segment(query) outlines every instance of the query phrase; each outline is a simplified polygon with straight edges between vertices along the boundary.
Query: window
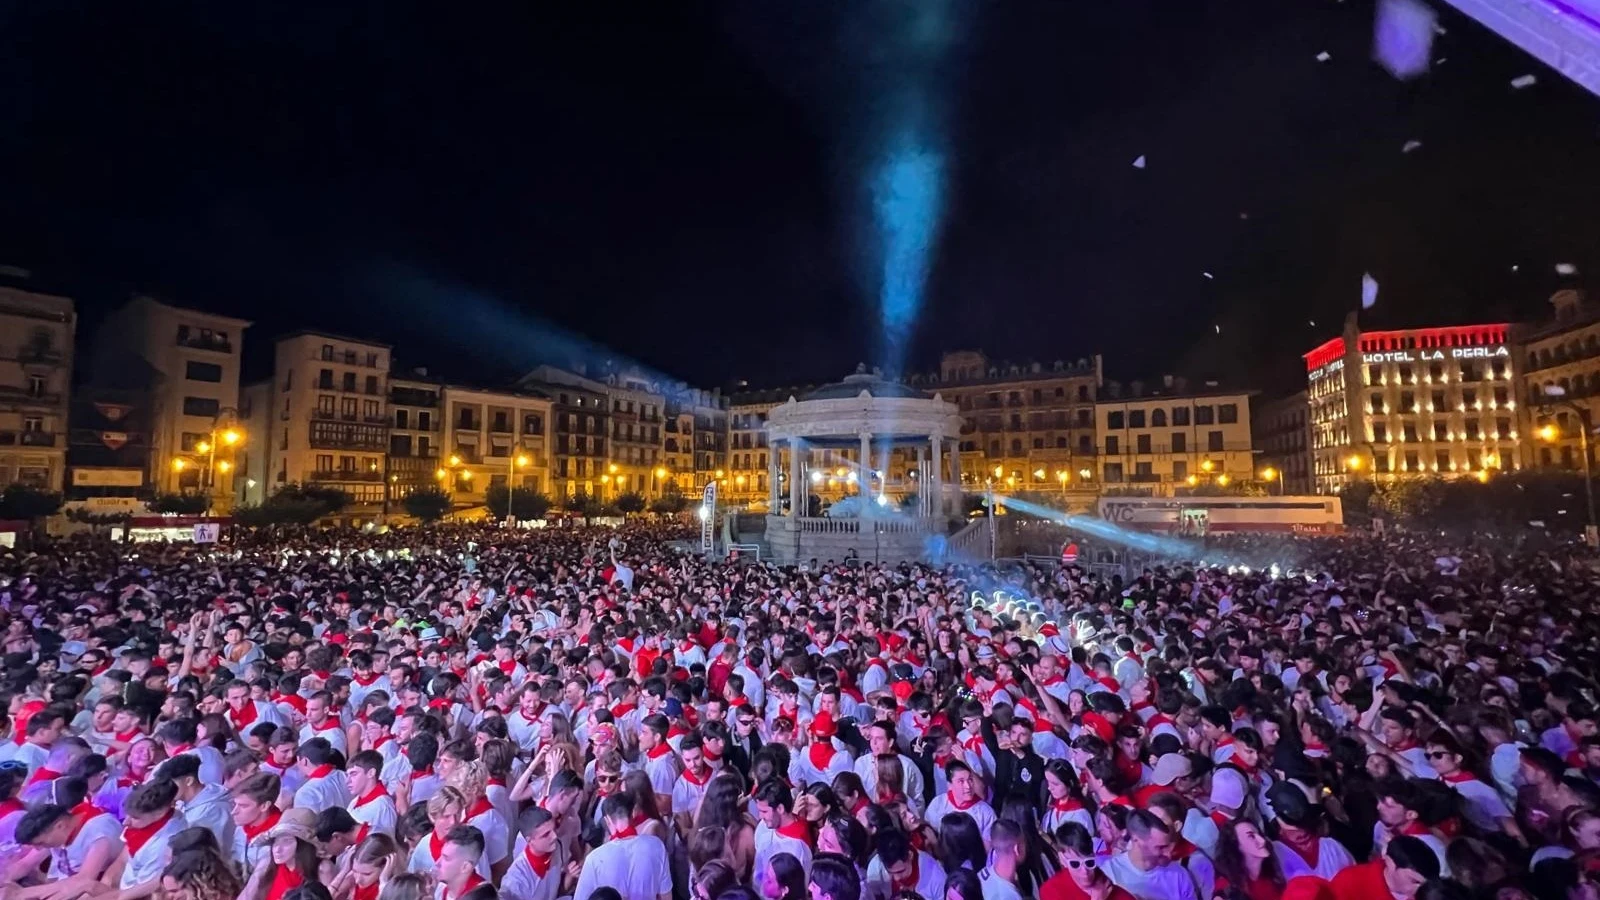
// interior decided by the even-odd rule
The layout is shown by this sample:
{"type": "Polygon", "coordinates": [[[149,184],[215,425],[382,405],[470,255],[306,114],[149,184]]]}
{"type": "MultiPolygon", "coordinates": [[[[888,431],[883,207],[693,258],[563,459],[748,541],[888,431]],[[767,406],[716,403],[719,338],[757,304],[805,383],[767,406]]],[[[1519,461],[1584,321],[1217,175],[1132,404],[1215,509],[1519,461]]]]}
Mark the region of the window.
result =
{"type": "Polygon", "coordinates": [[[1142,428],[1146,427],[1146,416],[1144,410],[1130,410],[1128,416],[1129,428],[1142,428]]]}
{"type": "Polygon", "coordinates": [[[523,420],[523,434],[542,435],[544,430],[543,427],[542,416],[535,414],[525,414],[523,420]]]}
{"type": "Polygon", "coordinates": [[[1036,388],[1032,390],[1032,402],[1035,404],[1039,404],[1043,402],[1043,393],[1041,389],[1036,388]]]}
{"type": "Polygon", "coordinates": [[[1182,453],[1187,452],[1186,442],[1187,436],[1187,432],[1173,432],[1171,436],[1171,449],[1173,453],[1182,453]]]}
{"type": "Polygon", "coordinates": [[[1373,439],[1374,443],[1386,443],[1388,440],[1386,425],[1382,423],[1374,423],[1372,427],[1373,439]]]}
{"type": "Polygon", "coordinates": [[[1382,393],[1373,393],[1370,397],[1370,412],[1374,414],[1383,414],[1385,410],[1384,398],[1382,393]]]}
{"type": "Polygon", "coordinates": [[[1509,439],[1511,427],[1509,419],[1501,418],[1496,420],[1496,435],[1500,440],[1509,439]]]}
{"type": "Polygon", "coordinates": [[[1408,423],[1403,426],[1403,440],[1409,443],[1416,442],[1418,438],[1417,432],[1415,424],[1408,423]]]}
{"type": "Polygon", "coordinates": [[[1381,370],[1379,366],[1370,364],[1367,368],[1367,377],[1366,384],[1371,385],[1381,383],[1381,370]]]}
{"type": "Polygon", "coordinates": [[[339,469],[343,472],[352,472],[356,471],[356,464],[354,456],[346,455],[339,456],[339,469]]]}
{"type": "Polygon", "coordinates": [[[1011,453],[1015,456],[1020,456],[1022,452],[1022,441],[1019,439],[1013,439],[1011,442],[1011,453]]]}
{"type": "Polygon", "coordinates": [[[1078,427],[1089,427],[1091,424],[1091,414],[1089,410],[1080,408],[1077,412],[1077,423],[1078,427]]]}
{"type": "Polygon", "coordinates": [[[334,377],[331,369],[320,369],[317,385],[318,388],[330,390],[334,388],[334,377]]]}
{"type": "Polygon", "coordinates": [[[1412,413],[1416,411],[1415,396],[1411,391],[1404,391],[1400,397],[1400,411],[1403,413],[1412,413]]]}
{"type": "Polygon", "coordinates": [[[1445,392],[1441,390],[1436,390],[1432,392],[1431,399],[1432,411],[1440,412],[1444,412],[1446,409],[1445,392]]]}
{"type": "Polygon", "coordinates": [[[29,375],[27,378],[27,395],[31,397],[37,398],[41,397],[45,394],[47,386],[46,377],[39,375],[29,375]]]}
{"type": "Polygon", "coordinates": [[[1435,453],[1435,460],[1434,465],[1436,470],[1441,471],[1448,471],[1450,466],[1450,452],[1447,450],[1437,450],[1435,453]]]}
{"type": "Polygon", "coordinates": [[[1064,387],[1058,386],[1054,388],[1053,396],[1056,400],[1064,399],[1065,395],[1064,387]]]}
{"type": "Polygon", "coordinates": [[[1040,450],[1044,449],[1044,438],[1032,438],[1032,448],[1036,450],[1040,450]]]}
{"type": "Polygon", "coordinates": [[[1092,439],[1087,435],[1080,435],[1078,441],[1078,452],[1087,455],[1092,452],[1092,439]]]}
{"type": "Polygon", "coordinates": [[[196,445],[205,440],[207,436],[203,433],[189,432],[183,432],[180,436],[180,447],[181,451],[187,453],[195,451],[196,445]]]}
{"type": "Polygon", "coordinates": [[[366,366],[374,368],[378,367],[379,354],[376,352],[368,352],[366,355],[366,366]]]}
{"type": "Polygon", "coordinates": [[[1208,432],[1208,451],[1213,452],[1221,451],[1224,449],[1223,432],[1215,430],[1208,432]]]}
{"type": "Polygon", "coordinates": [[[1374,455],[1374,471],[1381,473],[1388,473],[1390,470],[1390,461],[1388,453],[1374,455]]]}
{"type": "Polygon", "coordinates": [[[1509,399],[1508,389],[1502,386],[1498,386],[1493,389],[1494,402],[1497,407],[1505,407],[1509,399]]]}
{"type": "Polygon", "coordinates": [[[223,374],[222,367],[218,364],[194,361],[187,361],[186,366],[186,379],[196,381],[212,383],[221,383],[223,374]]]}
{"type": "Polygon", "coordinates": [[[1109,455],[1115,455],[1119,453],[1119,438],[1114,435],[1108,435],[1105,440],[1106,453],[1109,455]]]}
{"type": "Polygon", "coordinates": [[[1468,440],[1476,440],[1480,439],[1480,426],[1478,421],[1474,418],[1469,418],[1465,424],[1466,435],[1468,440]]]}
{"type": "Polygon", "coordinates": [[[1066,449],[1068,446],[1068,442],[1066,436],[1057,436],[1055,440],[1055,447],[1058,449],[1066,449]]]}
{"type": "Polygon", "coordinates": [[[330,344],[323,344],[320,349],[320,359],[324,361],[332,361],[334,357],[334,347],[330,344]]]}
{"type": "Polygon", "coordinates": [[[417,429],[424,431],[432,430],[431,423],[431,412],[427,411],[419,411],[417,415],[417,429]]]}
{"type": "Polygon", "coordinates": [[[1413,380],[1413,372],[1412,367],[1408,364],[1403,364],[1398,366],[1399,380],[1401,384],[1411,384],[1413,380]]]}
{"type": "Polygon", "coordinates": [[[1420,471],[1420,465],[1419,454],[1413,450],[1408,450],[1405,455],[1404,467],[1406,471],[1420,471]]]}
{"type": "Polygon", "coordinates": [[[376,420],[381,417],[380,406],[379,402],[375,400],[367,400],[363,402],[363,416],[369,420],[376,420]]]}
{"type": "Polygon", "coordinates": [[[1136,448],[1138,453],[1144,454],[1148,454],[1152,452],[1150,434],[1140,434],[1136,436],[1136,448]]]}
{"type": "Polygon", "coordinates": [[[1162,408],[1157,408],[1152,410],[1150,419],[1152,427],[1167,427],[1167,417],[1166,410],[1162,408]]]}
{"type": "Polygon", "coordinates": [[[458,407],[458,417],[457,428],[477,430],[471,408],[466,406],[458,407]]]}
{"type": "Polygon", "coordinates": [[[182,404],[183,414],[188,416],[209,417],[214,417],[218,414],[220,407],[219,401],[211,398],[191,397],[185,397],[182,404]]]}
{"type": "Polygon", "coordinates": [[[1434,441],[1444,441],[1448,440],[1448,427],[1447,423],[1441,422],[1435,422],[1433,428],[1434,441]]]}
{"type": "Polygon", "coordinates": [[[1077,397],[1080,402],[1087,402],[1090,398],[1088,385],[1079,385],[1077,389],[1077,397]]]}
{"type": "MultiPolygon", "coordinates": [[[[316,470],[320,472],[331,472],[333,469],[333,456],[330,454],[320,454],[316,456],[316,470]]],[[[327,349],[331,354],[331,346],[327,349]]]]}
{"type": "Polygon", "coordinates": [[[1434,381],[1438,381],[1443,378],[1444,372],[1442,364],[1436,362],[1429,365],[1429,376],[1434,381]]]}
{"type": "Polygon", "coordinates": [[[1123,465],[1120,463],[1107,463],[1104,467],[1104,481],[1111,483],[1119,483],[1123,481],[1123,465]]]}
{"type": "Polygon", "coordinates": [[[1468,466],[1469,470],[1477,470],[1482,468],[1481,459],[1481,452],[1477,450],[1468,450],[1468,466]]]}
{"type": "Polygon", "coordinates": [[[1188,478],[1187,460],[1174,460],[1173,465],[1172,473],[1174,481],[1182,481],[1188,478]]]}
{"type": "Polygon", "coordinates": [[[409,429],[409,410],[401,409],[395,410],[395,428],[405,430],[409,429]]]}
{"type": "Polygon", "coordinates": [[[1182,427],[1190,425],[1190,409],[1187,407],[1174,407],[1172,411],[1172,425],[1182,427]]]}
{"type": "Polygon", "coordinates": [[[1136,462],[1135,467],[1135,475],[1142,480],[1150,479],[1153,475],[1153,463],[1146,461],[1144,462],[1136,462]]]}
{"type": "Polygon", "coordinates": [[[1482,379],[1482,371],[1477,363],[1473,362],[1462,362],[1461,366],[1462,378],[1463,382],[1470,381],[1477,381],[1482,379]]]}
{"type": "Polygon", "coordinates": [[[1195,421],[1195,425],[1207,425],[1214,424],[1214,408],[1208,405],[1202,405],[1194,407],[1195,421]]]}
{"type": "Polygon", "coordinates": [[[374,375],[368,375],[365,379],[365,393],[371,395],[375,395],[379,393],[379,384],[378,377],[374,375]]]}
{"type": "Polygon", "coordinates": [[[1219,424],[1236,424],[1238,421],[1238,409],[1237,404],[1222,404],[1217,407],[1218,421],[1219,424]]]}
{"type": "Polygon", "coordinates": [[[342,418],[349,421],[355,421],[357,414],[357,402],[355,398],[341,398],[340,405],[340,413],[342,418]]]}
{"type": "Polygon", "coordinates": [[[355,392],[357,385],[356,374],[352,372],[347,372],[342,374],[342,390],[349,392],[355,392]]]}
{"type": "Polygon", "coordinates": [[[1477,406],[1477,393],[1475,389],[1463,389],[1462,394],[1463,404],[1468,410],[1477,406]]]}
{"type": "Polygon", "coordinates": [[[1107,414],[1107,429],[1120,429],[1124,428],[1124,414],[1120,411],[1114,411],[1107,414]]]}
{"type": "Polygon", "coordinates": [[[503,410],[494,412],[491,430],[497,432],[510,432],[511,430],[509,413],[503,410]]]}

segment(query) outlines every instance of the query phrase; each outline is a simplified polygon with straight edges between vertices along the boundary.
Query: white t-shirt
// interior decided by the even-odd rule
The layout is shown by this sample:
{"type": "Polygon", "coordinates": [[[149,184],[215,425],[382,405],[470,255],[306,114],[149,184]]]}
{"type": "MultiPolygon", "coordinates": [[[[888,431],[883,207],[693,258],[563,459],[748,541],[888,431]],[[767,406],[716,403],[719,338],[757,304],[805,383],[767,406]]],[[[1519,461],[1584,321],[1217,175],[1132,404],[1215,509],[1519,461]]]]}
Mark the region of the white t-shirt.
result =
{"type": "Polygon", "coordinates": [[[1512,818],[1512,812],[1498,791],[1492,786],[1476,778],[1447,783],[1462,796],[1465,816],[1479,829],[1491,833],[1501,830],[1501,820],[1512,818]]]}
{"type": "Polygon", "coordinates": [[[165,823],[136,850],[131,844],[127,847],[130,857],[123,870],[119,885],[124,890],[151,881],[159,877],[168,862],[168,842],[177,834],[189,826],[183,816],[174,811],[165,823]]]}
{"type": "Polygon", "coordinates": [[[951,800],[948,791],[937,796],[927,805],[926,821],[939,831],[943,819],[946,815],[955,812],[964,812],[974,819],[985,842],[989,840],[992,827],[997,818],[993,809],[986,801],[977,800],[965,809],[958,809],[951,800]]]}
{"type": "Polygon", "coordinates": [[[1125,852],[1111,857],[1101,864],[1101,868],[1114,883],[1135,896],[1139,900],[1197,900],[1196,884],[1188,871],[1177,863],[1171,863],[1146,871],[1141,870],[1132,864],[1125,852]]]}
{"type": "Polygon", "coordinates": [[[1000,877],[990,868],[986,868],[979,873],[980,885],[984,900],[1023,900],[1014,884],[1000,877]]]}
{"type": "Polygon", "coordinates": [[[809,873],[812,857],[811,847],[808,841],[769,827],[765,822],[758,824],[754,839],[755,848],[754,871],[759,872],[771,857],[779,853],[790,853],[801,863],[803,870],[809,873]]]}
{"type": "Polygon", "coordinates": [[[587,900],[599,887],[610,887],[618,891],[623,900],[654,900],[672,893],[673,885],[665,845],[653,835],[640,835],[620,840],[607,840],[586,856],[572,900],[587,900]]]}
{"type": "Polygon", "coordinates": [[[318,812],[335,807],[347,808],[353,799],[344,773],[338,770],[334,770],[323,776],[309,779],[294,792],[294,806],[318,812]]]}
{"type": "MultiPolygon", "coordinates": [[[[947,874],[935,858],[926,852],[918,851],[915,892],[924,898],[944,899],[947,874]]],[[[875,853],[867,866],[866,881],[875,897],[889,898],[895,893],[891,877],[881,859],[875,853]]]]}
{"type": "Polygon", "coordinates": [[[381,833],[394,836],[397,823],[397,810],[392,797],[385,791],[363,803],[358,798],[347,808],[352,817],[364,830],[358,832],[362,838],[373,833],[381,833]]]}
{"type": "MultiPolygon", "coordinates": [[[[67,845],[53,850],[50,876],[52,880],[64,879],[76,875],[81,871],[90,851],[97,842],[107,840],[112,842],[113,847],[119,847],[121,843],[122,827],[115,817],[103,811],[83,822],[67,845]]],[[[108,864],[115,861],[117,854],[114,850],[108,859],[108,864]]]]}
{"type": "Polygon", "coordinates": [[[545,874],[542,878],[534,872],[525,841],[519,836],[510,866],[503,877],[500,887],[500,896],[506,900],[556,900],[567,859],[565,851],[558,841],[545,874]]]}
{"type": "Polygon", "coordinates": [[[1320,838],[1316,866],[1312,866],[1295,851],[1281,841],[1273,841],[1274,851],[1286,879],[1308,874],[1330,880],[1342,870],[1356,863],[1352,855],[1337,839],[1325,836],[1320,838]]]}

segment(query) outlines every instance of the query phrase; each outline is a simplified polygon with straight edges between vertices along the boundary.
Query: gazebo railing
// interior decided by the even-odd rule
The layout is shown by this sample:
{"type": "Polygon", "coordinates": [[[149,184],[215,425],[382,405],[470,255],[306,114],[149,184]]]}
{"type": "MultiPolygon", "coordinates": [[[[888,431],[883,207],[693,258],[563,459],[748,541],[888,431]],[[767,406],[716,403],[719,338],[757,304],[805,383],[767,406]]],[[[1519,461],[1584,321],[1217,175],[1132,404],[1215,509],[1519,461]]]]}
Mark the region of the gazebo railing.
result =
{"type": "Polygon", "coordinates": [[[862,518],[799,517],[795,519],[801,532],[828,534],[860,534],[883,533],[918,534],[943,533],[945,520],[939,517],[901,517],[862,518]]]}

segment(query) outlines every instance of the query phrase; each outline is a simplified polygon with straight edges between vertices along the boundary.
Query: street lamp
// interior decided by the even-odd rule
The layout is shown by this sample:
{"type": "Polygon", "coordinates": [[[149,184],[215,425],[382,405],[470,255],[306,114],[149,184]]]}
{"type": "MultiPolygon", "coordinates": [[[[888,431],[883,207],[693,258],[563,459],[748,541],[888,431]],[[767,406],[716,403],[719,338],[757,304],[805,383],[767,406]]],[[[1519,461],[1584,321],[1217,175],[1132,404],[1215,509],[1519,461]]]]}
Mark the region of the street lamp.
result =
{"type": "Polygon", "coordinates": [[[1078,474],[1081,480],[1088,481],[1092,478],[1092,470],[1086,467],[1080,469],[1078,474]]]}
{"type": "Polygon", "coordinates": [[[1057,479],[1061,485],[1063,497],[1066,496],[1069,473],[1065,470],[1057,470],[1055,474],[1057,479]]]}
{"type": "MultiPolygon", "coordinates": [[[[1576,413],[1579,421],[1579,433],[1588,515],[1588,525],[1586,531],[1586,542],[1593,546],[1600,544],[1600,529],[1597,524],[1590,458],[1589,442],[1590,418],[1588,409],[1579,405],[1566,397],[1566,390],[1558,385],[1545,385],[1542,392],[1546,400],[1545,406],[1563,406],[1576,413]]],[[[1555,424],[1545,424],[1537,432],[1542,439],[1552,442],[1560,438],[1560,430],[1555,424]]]]}
{"type": "Polygon", "coordinates": [[[1210,458],[1202,460],[1201,466],[1200,466],[1203,472],[1210,473],[1215,467],[1213,462],[1210,458]]]}
{"type": "Polygon", "coordinates": [[[1353,453],[1346,460],[1347,468],[1353,471],[1358,471],[1364,466],[1364,461],[1362,457],[1353,453]]]}
{"type": "Polygon", "coordinates": [[[1279,477],[1279,473],[1274,467],[1268,466],[1261,473],[1261,478],[1270,484],[1276,480],[1279,484],[1279,493],[1282,494],[1282,482],[1279,477]]]}
{"type": "Polygon", "coordinates": [[[1228,485],[1230,481],[1230,477],[1225,473],[1217,475],[1216,482],[1217,484],[1224,487],[1228,485]]]}

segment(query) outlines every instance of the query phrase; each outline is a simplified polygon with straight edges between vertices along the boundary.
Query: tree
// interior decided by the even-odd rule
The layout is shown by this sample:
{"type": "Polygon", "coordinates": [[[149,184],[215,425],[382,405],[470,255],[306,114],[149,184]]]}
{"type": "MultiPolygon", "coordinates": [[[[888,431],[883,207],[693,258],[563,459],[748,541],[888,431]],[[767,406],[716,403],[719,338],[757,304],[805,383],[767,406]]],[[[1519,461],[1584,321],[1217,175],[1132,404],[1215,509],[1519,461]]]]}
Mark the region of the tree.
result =
{"type": "Polygon", "coordinates": [[[544,494],[526,487],[517,487],[508,491],[507,487],[496,485],[488,489],[486,495],[486,504],[494,518],[501,519],[512,513],[519,519],[535,519],[544,517],[552,505],[550,499],[544,494]]]}
{"type": "Polygon", "coordinates": [[[647,503],[646,498],[638,492],[628,492],[620,495],[616,498],[613,504],[622,514],[636,514],[645,510],[647,503]]]}
{"type": "Polygon", "coordinates": [[[13,484],[6,487],[0,494],[0,520],[20,520],[33,521],[51,516],[58,512],[62,505],[63,499],[61,494],[22,484],[13,484]]]}
{"type": "Polygon", "coordinates": [[[202,515],[210,508],[211,500],[209,495],[197,493],[164,493],[156,496],[148,505],[153,512],[184,515],[202,515]]]}
{"type": "Polygon", "coordinates": [[[453,503],[451,495],[437,486],[428,486],[405,495],[401,502],[402,506],[408,514],[424,522],[430,523],[439,520],[452,509],[453,503]]]}
{"type": "Polygon", "coordinates": [[[316,486],[306,487],[295,484],[288,484],[276,491],[261,505],[237,507],[232,514],[238,523],[254,527],[285,524],[310,524],[326,516],[333,515],[347,506],[351,500],[350,495],[341,490],[316,486]]]}
{"type": "Polygon", "coordinates": [[[688,498],[678,491],[669,489],[667,493],[653,501],[650,505],[651,512],[664,515],[671,515],[683,512],[688,506],[688,498]]]}

